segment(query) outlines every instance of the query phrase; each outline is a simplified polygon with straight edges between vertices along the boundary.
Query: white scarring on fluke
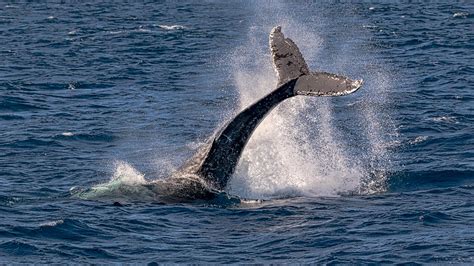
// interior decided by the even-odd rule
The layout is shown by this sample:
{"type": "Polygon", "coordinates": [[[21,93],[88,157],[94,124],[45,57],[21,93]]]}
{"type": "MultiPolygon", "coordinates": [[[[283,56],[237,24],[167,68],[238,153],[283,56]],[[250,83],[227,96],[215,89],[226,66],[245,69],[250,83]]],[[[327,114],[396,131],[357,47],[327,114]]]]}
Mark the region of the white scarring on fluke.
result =
{"type": "Polygon", "coordinates": [[[319,96],[337,96],[349,94],[361,87],[363,80],[352,80],[339,75],[323,72],[310,72],[308,67],[301,53],[296,45],[290,38],[286,38],[281,31],[281,26],[277,26],[272,29],[269,40],[274,66],[278,76],[278,87],[293,79],[299,78],[294,89],[296,95],[319,96]]]}

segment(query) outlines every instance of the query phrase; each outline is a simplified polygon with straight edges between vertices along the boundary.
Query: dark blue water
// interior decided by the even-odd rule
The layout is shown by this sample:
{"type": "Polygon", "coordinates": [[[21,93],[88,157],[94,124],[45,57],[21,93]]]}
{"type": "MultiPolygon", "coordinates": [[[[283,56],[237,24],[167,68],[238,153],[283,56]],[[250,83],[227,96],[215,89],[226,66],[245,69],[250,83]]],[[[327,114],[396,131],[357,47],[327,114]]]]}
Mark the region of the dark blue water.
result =
{"type": "Polygon", "coordinates": [[[474,6],[473,2],[372,4],[368,3],[299,3],[220,1],[113,3],[100,2],[84,4],[75,1],[61,4],[27,3],[0,3],[0,228],[0,263],[195,263],[474,263],[474,6]],[[274,25],[282,25],[284,33],[297,43],[311,68],[339,73],[365,80],[364,87],[356,94],[341,98],[294,98],[284,103],[263,122],[248,145],[227,192],[231,199],[226,196],[211,202],[165,203],[156,201],[156,195],[144,194],[139,185],[164,177],[178,167],[224,122],[239,110],[272,90],[276,83],[268,48],[268,34],[274,25]],[[113,206],[113,201],[120,201],[124,206],[113,206]]]}

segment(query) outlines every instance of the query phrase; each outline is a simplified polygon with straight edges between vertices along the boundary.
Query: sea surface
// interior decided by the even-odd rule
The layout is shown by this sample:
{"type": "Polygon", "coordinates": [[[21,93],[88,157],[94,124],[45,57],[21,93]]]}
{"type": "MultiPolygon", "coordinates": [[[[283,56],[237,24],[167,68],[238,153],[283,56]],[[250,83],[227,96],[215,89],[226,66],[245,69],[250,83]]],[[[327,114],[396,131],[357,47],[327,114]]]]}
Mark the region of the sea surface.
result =
{"type": "Polygon", "coordinates": [[[0,264],[19,263],[311,263],[324,264],[435,263],[474,264],[474,2],[470,1],[401,1],[390,3],[370,1],[208,1],[64,1],[44,2],[0,1],[0,264]],[[277,81],[268,46],[268,33],[276,25],[298,45],[311,69],[337,73],[364,80],[363,88],[350,96],[327,98],[297,96],[282,103],[261,124],[250,140],[226,192],[214,201],[162,202],[142,189],[143,185],[167,177],[198,149],[223,124],[245,107],[274,89],[277,81]]]}

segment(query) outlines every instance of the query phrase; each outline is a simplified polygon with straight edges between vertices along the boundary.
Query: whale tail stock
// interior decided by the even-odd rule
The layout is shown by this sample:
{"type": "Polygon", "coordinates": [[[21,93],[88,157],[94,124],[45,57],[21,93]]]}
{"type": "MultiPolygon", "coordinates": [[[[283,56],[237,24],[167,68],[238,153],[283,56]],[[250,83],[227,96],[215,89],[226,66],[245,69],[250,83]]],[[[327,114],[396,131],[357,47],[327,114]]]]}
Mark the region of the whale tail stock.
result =
{"type": "Polygon", "coordinates": [[[362,84],[362,80],[352,80],[343,76],[324,72],[310,72],[306,63],[296,44],[291,39],[285,38],[279,26],[271,31],[269,42],[274,66],[278,76],[278,84],[277,89],[243,110],[224,126],[214,138],[211,145],[202,154],[198,156],[199,160],[193,160],[192,171],[200,176],[214,189],[223,190],[234,172],[244,148],[257,126],[273,108],[286,99],[297,95],[316,96],[340,96],[349,94],[359,89],[362,84]]]}

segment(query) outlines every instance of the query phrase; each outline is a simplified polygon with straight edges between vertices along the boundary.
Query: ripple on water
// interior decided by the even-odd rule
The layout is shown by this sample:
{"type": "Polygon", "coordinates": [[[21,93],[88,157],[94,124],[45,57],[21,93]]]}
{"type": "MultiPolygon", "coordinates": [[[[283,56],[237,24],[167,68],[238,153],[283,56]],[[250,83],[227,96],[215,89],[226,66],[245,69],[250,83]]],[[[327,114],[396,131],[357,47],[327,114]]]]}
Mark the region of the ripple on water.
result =
{"type": "Polygon", "coordinates": [[[12,231],[19,232],[26,235],[30,237],[36,237],[52,239],[58,239],[70,241],[75,242],[80,241],[92,236],[103,235],[107,235],[104,231],[97,229],[93,228],[87,224],[74,219],[69,219],[67,218],[65,219],[56,220],[52,221],[44,222],[37,226],[15,226],[12,231]]]}
{"type": "Polygon", "coordinates": [[[6,241],[2,243],[0,243],[0,251],[5,254],[19,256],[27,256],[39,254],[38,253],[39,250],[35,245],[18,240],[9,240],[11,241],[6,241]]]}
{"type": "Polygon", "coordinates": [[[33,103],[31,101],[21,97],[9,96],[2,96],[0,100],[0,111],[18,112],[27,111],[42,110],[46,110],[49,108],[43,104],[33,103]]]}

